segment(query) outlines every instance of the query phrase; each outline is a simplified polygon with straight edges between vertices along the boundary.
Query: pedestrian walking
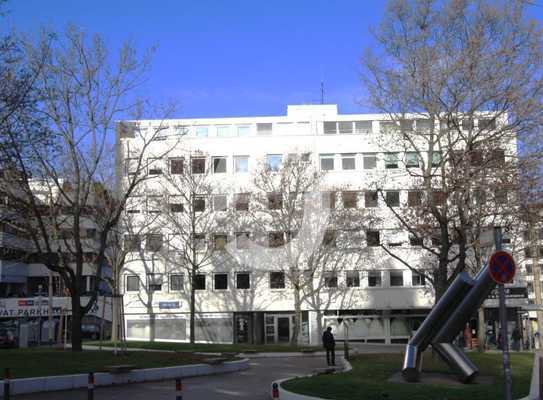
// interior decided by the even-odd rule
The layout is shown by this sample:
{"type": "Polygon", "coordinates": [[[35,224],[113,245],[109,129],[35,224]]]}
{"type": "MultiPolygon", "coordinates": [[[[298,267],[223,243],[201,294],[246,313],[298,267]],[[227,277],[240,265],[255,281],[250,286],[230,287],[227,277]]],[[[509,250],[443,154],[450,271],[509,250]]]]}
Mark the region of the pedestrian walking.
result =
{"type": "Polygon", "coordinates": [[[335,366],[335,341],[334,337],[332,333],[332,328],[328,327],[324,332],[322,336],[323,347],[325,348],[327,361],[328,366],[335,366]]]}
{"type": "Polygon", "coordinates": [[[512,347],[514,351],[520,351],[520,345],[522,337],[522,336],[518,327],[516,325],[512,332],[511,339],[512,337],[512,347]]]}

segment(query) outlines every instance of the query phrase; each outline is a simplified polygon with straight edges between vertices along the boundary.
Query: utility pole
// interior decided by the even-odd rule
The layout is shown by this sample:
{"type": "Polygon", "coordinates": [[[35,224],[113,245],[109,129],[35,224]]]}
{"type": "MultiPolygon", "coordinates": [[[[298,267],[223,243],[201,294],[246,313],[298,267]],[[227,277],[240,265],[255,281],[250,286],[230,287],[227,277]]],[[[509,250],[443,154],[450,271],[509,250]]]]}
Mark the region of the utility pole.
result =
{"type": "Polygon", "coordinates": [[[321,81],[321,104],[324,104],[324,84],[322,80],[321,81]]]}
{"type": "Polygon", "coordinates": [[[535,210],[532,214],[529,210],[528,221],[528,246],[532,260],[533,286],[534,291],[537,321],[538,345],[540,351],[543,347],[543,342],[541,336],[543,332],[543,312],[540,308],[542,307],[542,299],[541,274],[539,254],[539,245],[538,247],[539,237],[537,229],[536,231],[537,222],[541,213],[535,210]]]}

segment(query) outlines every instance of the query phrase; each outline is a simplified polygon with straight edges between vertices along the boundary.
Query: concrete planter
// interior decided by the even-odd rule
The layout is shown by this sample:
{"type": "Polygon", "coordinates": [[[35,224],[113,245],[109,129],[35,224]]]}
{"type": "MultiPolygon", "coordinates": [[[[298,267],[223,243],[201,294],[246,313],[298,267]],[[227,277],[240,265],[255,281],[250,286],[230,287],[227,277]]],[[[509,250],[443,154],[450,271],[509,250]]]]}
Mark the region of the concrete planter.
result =
{"type": "MultiPolygon", "coordinates": [[[[245,370],[249,368],[249,360],[245,358],[240,360],[225,362],[219,365],[198,364],[160,368],[142,369],[138,369],[125,373],[112,374],[110,373],[95,373],[95,386],[100,386],[173,379],[240,371],[245,370]]],[[[73,389],[86,388],[88,376],[87,374],[77,374],[73,375],[67,375],[43,377],[16,379],[10,381],[10,391],[12,395],[73,389]]],[[[0,388],[3,388],[3,381],[0,379],[0,388]]],[[[0,389],[0,398],[3,398],[3,393],[0,389]]]]}

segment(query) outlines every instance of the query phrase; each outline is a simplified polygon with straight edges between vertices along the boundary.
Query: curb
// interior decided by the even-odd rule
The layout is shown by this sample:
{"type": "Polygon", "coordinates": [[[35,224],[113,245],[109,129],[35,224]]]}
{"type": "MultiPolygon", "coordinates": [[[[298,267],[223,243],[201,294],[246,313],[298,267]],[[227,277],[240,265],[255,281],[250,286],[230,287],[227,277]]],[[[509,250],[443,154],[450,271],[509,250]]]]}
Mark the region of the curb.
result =
{"type": "MultiPolygon", "coordinates": [[[[138,369],[125,373],[116,374],[106,373],[95,373],[95,386],[106,386],[110,385],[163,380],[217,374],[240,371],[245,370],[249,368],[249,360],[245,358],[240,360],[226,362],[220,365],[195,364],[191,365],[177,366],[160,368],[138,369]]],[[[14,395],[32,393],[87,388],[88,374],[76,374],[74,375],[66,375],[30,378],[14,379],[10,380],[10,385],[11,389],[10,394],[14,395]]],[[[0,387],[3,387],[3,380],[0,380],[0,387]]],[[[0,398],[4,397],[0,392],[0,398]]]]}
{"type": "MultiPolygon", "coordinates": [[[[278,384],[279,395],[279,399],[284,400],[327,400],[327,399],[294,393],[287,390],[282,387],[282,383],[296,378],[284,378],[286,379],[275,380],[270,386],[270,398],[273,400],[273,388],[274,384],[278,384]]],[[[333,373],[344,373],[348,372],[352,370],[352,366],[349,361],[342,357],[343,369],[333,373]]],[[[299,376],[302,377],[310,377],[318,375],[313,373],[305,376],[299,376]]]]}

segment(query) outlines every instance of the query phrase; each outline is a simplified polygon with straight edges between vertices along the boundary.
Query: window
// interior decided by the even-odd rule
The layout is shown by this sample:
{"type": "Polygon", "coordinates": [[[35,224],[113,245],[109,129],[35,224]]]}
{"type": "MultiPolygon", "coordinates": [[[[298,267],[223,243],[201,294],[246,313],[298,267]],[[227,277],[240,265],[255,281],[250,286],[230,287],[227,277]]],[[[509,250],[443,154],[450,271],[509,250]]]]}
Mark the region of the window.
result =
{"type": "Polygon", "coordinates": [[[496,128],[496,122],[494,118],[483,118],[479,119],[479,129],[482,130],[495,130],[496,128]]]}
{"type": "Polygon", "coordinates": [[[398,207],[400,204],[400,195],[399,191],[387,191],[386,194],[385,198],[387,206],[392,207],[398,207]]]}
{"type": "Polygon", "coordinates": [[[336,134],[337,132],[337,122],[335,121],[324,121],[323,124],[324,134],[336,134]]]}
{"type": "Polygon", "coordinates": [[[320,166],[321,170],[325,171],[329,171],[334,170],[334,155],[332,154],[323,154],[321,155],[320,156],[320,166]]]}
{"type": "Polygon", "coordinates": [[[370,231],[366,231],[366,234],[367,246],[373,247],[381,245],[380,244],[380,236],[379,231],[375,231],[369,230],[370,231]]]}
{"type": "Polygon", "coordinates": [[[184,212],[184,206],[182,202],[182,196],[169,196],[169,200],[168,204],[169,210],[173,213],[177,213],[184,212]]]}
{"type": "Polygon", "coordinates": [[[163,235],[161,234],[147,234],[146,237],[146,250],[149,251],[153,252],[157,252],[161,250],[163,245],[163,235]]]}
{"type": "Polygon", "coordinates": [[[191,161],[191,170],[193,174],[204,174],[206,169],[206,162],[205,158],[192,158],[191,161]]]}
{"type": "Polygon", "coordinates": [[[410,207],[414,207],[421,206],[422,202],[422,192],[420,191],[409,191],[408,194],[408,206],[410,207]]]}
{"type": "Polygon", "coordinates": [[[237,173],[247,173],[248,171],[249,156],[234,156],[234,172],[237,173]]]}
{"type": "Polygon", "coordinates": [[[374,207],[378,207],[378,195],[377,191],[367,191],[364,193],[365,201],[365,207],[370,208],[374,207]]]}
{"type": "Polygon", "coordinates": [[[325,287],[330,288],[337,288],[338,286],[338,278],[336,273],[334,272],[325,272],[324,275],[324,281],[325,287]]]}
{"type": "Polygon", "coordinates": [[[195,212],[201,212],[205,211],[205,197],[201,196],[196,196],[193,200],[193,207],[195,212]]]}
{"type": "Polygon", "coordinates": [[[419,131],[428,131],[430,130],[432,125],[432,121],[429,119],[417,119],[416,122],[416,129],[419,131]]]}
{"type": "Polygon", "coordinates": [[[342,154],[342,169],[345,170],[355,170],[355,163],[356,165],[355,158],[355,154],[342,154]]]}
{"type": "Polygon", "coordinates": [[[194,242],[194,246],[197,251],[205,250],[206,246],[206,239],[205,234],[197,233],[195,233],[193,237],[194,242]]]}
{"type": "Polygon", "coordinates": [[[385,168],[388,169],[394,169],[398,168],[398,162],[399,156],[398,158],[398,153],[385,153],[385,168]]]}
{"type": "Polygon", "coordinates": [[[196,290],[205,290],[206,288],[206,275],[204,274],[197,274],[195,275],[194,276],[193,283],[195,291],[196,290]]]}
{"type": "Polygon", "coordinates": [[[339,121],[338,124],[339,133],[342,134],[352,134],[353,132],[353,121],[339,121]]]}
{"type": "Polygon", "coordinates": [[[139,276],[135,275],[127,275],[126,278],[126,291],[139,291],[139,282],[140,284],[139,276]]]}
{"type": "Polygon", "coordinates": [[[398,125],[393,121],[380,121],[380,132],[383,133],[392,133],[397,131],[398,129],[398,125]]]}
{"type": "Polygon", "coordinates": [[[169,161],[170,170],[170,174],[175,175],[180,175],[184,173],[184,159],[182,158],[170,158],[169,161]]]}
{"type": "Polygon", "coordinates": [[[239,193],[234,195],[234,199],[235,209],[237,211],[248,211],[249,209],[249,193],[239,193]]]}
{"type": "Polygon", "coordinates": [[[532,265],[531,264],[527,264],[525,265],[526,273],[526,274],[530,275],[534,273],[533,272],[532,265]]]}
{"type": "Polygon", "coordinates": [[[412,286],[425,286],[425,276],[414,272],[412,272],[412,286]]]}
{"type": "Polygon", "coordinates": [[[195,133],[197,137],[207,137],[208,135],[208,127],[206,126],[197,126],[195,129],[195,133]]]}
{"type": "Polygon", "coordinates": [[[479,150],[472,150],[468,153],[469,157],[470,165],[473,166],[478,166],[482,165],[483,160],[483,156],[481,151],[479,150]]]}
{"type": "Polygon", "coordinates": [[[141,247],[141,239],[139,235],[131,234],[126,234],[128,235],[124,235],[124,247],[126,251],[139,251],[141,247]]]}
{"type": "Polygon", "coordinates": [[[257,123],[257,134],[260,135],[271,135],[272,133],[272,127],[273,127],[272,123],[257,123]]]}
{"type": "Polygon", "coordinates": [[[226,173],[227,171],[227,158],[225,157],[213,157],[213,173],[226,173]]]}
{"type": "Polygon", "coordinates": [[[270,154],[266,155],[266,166],[269,171],[279,171],[282,161],[282,155],[278,154],[270,154]]]}
{"type": "Polygon", "coordinates": [[[285,276],[284,272],[270,272],[269,276],[270,284],[270,289],[284,289],[285,287],[285,276]]]}
{"type": "Polygon", "coordinates": [[[332,210],[335,209],[336,192],[324,192],[320,195],[322,195],[322,206],[324,209],[328,209],[332,210]]]}
{"type": "Polygon", "coordinates": [[[346,283],[347,287],[360,287],[360,279],[359,272],[357,271],[346,271],[346,283]]]}
{"type": "Polygon", "coordinates": [[[250,235],[249,232],[237,232],[235,233],[236,243],[236,248],[239,249],[247,249],[249,245],[249,239],[250,235]]]}
{"type": "Polygon", "coordinates": [[[240,273],[236,273],[236,288],[239,289],[250,289],[250,275],[249,273],[245,273],[239,272],[240,273]]]}
{"type": "Polygon", "coordinates": [[[214,274],[214,289],[217,290],[224,290],[228,289],[228,274],[224,273],[218,273],[214,274]]]}
{"type": "Polygon", "coordinates": [[[363,154],[363,168],[366,169],[375,169],[377,165],[377,155],[373,153],[366,153],[368,154],[363,154]]]}
{"type": "Polygon", "coordinates": [[[241,125],[243,126],[237,126],[237,136],[241,137],[245,137],[250,135],[250,126],[246,125],[241,125]]]}
{"type": "Polygon", "coordinates": [[[524,254],[526,258],[531,258],[532,256],[532,252],[530,247],[525,247],[524,250],[524,254]]]}
{"type": "Polygon", "coordinates": [[[126,206],[126,212],[130,214],[135,214],[140,213],[143,207],[144,202],[142,196],[132,196],[127,199],[126,206]]]}
{"type": "Polygon", "coordinates": [[[148,174],[151,175],[161,175],[163,171],[162,170],[162,163],[160,158],[149,158],[148,161],[148,174]]]}
{"type": "Polygon", "coordinates": [[[213,198],[213,206],[215,211],[226,211],[227,209],[227,196],[225,195],[214,195],[213,198]]]}
{"type": "Polygon", "coordinates": [[[494,194],[495,203],[498,204],[502,205],[507,204],[508,197],[507,195],[507,191],[503,189],[499,188],[501,189],[495,189],[494,194]]]}
{"type": "Polygon", "coordinates": [[[409,237],[410,245],[413,246],[422,246],[423,244],[423,238],[414,235],[410,235],[409,237]]]}
{"type": "Polygon", "coordinates": [[[391,270],[390,273],[390,286],[393,287],[400,287],[404,285],[403,280],[403,271],[391,270]]]}
{"type": "Polygon", "coordinates": [[[380,287],[382,286],[382,282],[381,271],[368,271],[368,286],[371,287],[380,287]]]}
{"type": "Polygon", "coordinates": [[[138,162],[139,162],[138,158],[126,158],[125,161],[125,173],[128,175],[134,175],[139,172],[138,171],[138,162]]]}
{"type": "Polygon", "coordinates": [[[357,208],[357,200],[358,192],[354,191],[345,191],[347,192],[342,192],[343,206],[346,209],[357,208]]]}
{"type": "Polygon", "coordinates": [[[227,235],[225,234],[214,234],[213,237],[213,246],[214,250],[219,251],[225,250],[227,242],[227,235]]]}
{"type": "Polygon", "coordinates": [[[170,274],[169,279],[170,277],[169,285],[170,291],[182,291],[184,286],[184,275],[182,274],[170,274]]]}
{"type": "Polygon", "coordinates": [[[282,194],[280,193],[270,193],[267,195],[268,199],[268,209],[273,210],[277,210],[282,208],[282,194]]]}
{"type": "Polygon", "coordinates": [[[228,125],[220,125],[216,127],[217,129],[217,136],[220,137],[226,137],[230,136],[231,132],[230,126],[228,125]]]}
{"type": "Polygon", "coordinates": [[[284,245],[285,243],[284,233],[282,232],[269,232],[268,235],[268,245],[270,248],[274,248],[279,247],[284,245]]]}
{"type": "Polygon", "coordinates": [[[504,150],[500,149],[493,149],[490,155],[491,161],[494,166],[502,166],[505,162],[505,155],[504,150]]]}
{"type": "Polygon", "coordinates": [[[148,273],[147,276],[148,290],[152,292],[153,291],[161,291],[162,289],[163,279],[163,275],[158,273],[148,273]]]}
{"type": "Polygon", "coordinates": [[[150,213],[159,213],[161,212],[162,200],[161,196],[153,195],[148,195],[147,198],[147,212],[150,213]]]}
{"type": "Polygon", "coordinates": [[[434,190],[432,193],[433,202],[437,205],[442,205],[444,204],[446,199],[445,194],[443,191],[439,190],[434,190]]]}
{"type": "Polygon", "coordinates": [[[442,157],[441,152],[437,151],[433,151],[431,154],[431,166],[434,167],[438,167],[440,166],[442,161],[442,157]]]}
{"type": "Polygon", "coordinates": [[[371,133],[372,131],[372,121],[355,121],[355,133],[360,134],[371,133]]]}
{"type": "Polygon", "coordinates": [[[337,232],[334,230],[326,230],[323,237],[323,245],[329,247],[336,247],[337,232]]]}
{"type": "Polygon", "coordinates": [[[407,152],[406,155],[406,161],[405,159],[406,167],[408,168],[419,167],[419,161],[418,154],[415,152],[407,152]]]}

